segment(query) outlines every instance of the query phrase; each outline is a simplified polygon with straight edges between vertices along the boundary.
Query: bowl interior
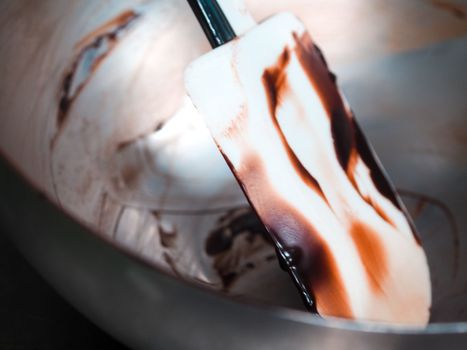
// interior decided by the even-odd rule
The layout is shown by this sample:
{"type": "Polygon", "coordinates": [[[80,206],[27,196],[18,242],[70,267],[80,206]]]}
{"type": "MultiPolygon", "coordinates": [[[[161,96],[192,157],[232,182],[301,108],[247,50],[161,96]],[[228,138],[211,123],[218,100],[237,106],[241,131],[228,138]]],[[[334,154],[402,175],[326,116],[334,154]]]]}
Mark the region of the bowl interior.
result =
{"type": "MultiPolygon", "coordinates": [[[[207,50],[207,45],[188,8],[179,2],[155,1],[142,7],[130,1],[122,1],[105,15],[91,4],[78,4],[80,16],[61,19],[62,31],[58,31],[53,19],[66,12],[66,3],[49,9],[41,6],[10,23],[18,37],[1,38],[6,41],[29,39],[36,45],[21,46],[25,52],[12,51],[1,58],[10,62],[17,57],[33,57],[38,65],[18,61],[5,77],[4,84],[12,94],[1,99],[1,109],[7,112],[0,134],[0,148],[39,188],[49,194],[62,209],[119,244],[128,248],[168,273],[227,295],[297,309],[304,309],[287,275],[279,269],[273,249],[202,124],[202,120],[184,96],[182,74],[187,63],[207,50]],[[160,55],[179,51],[180,47],[191,48],[178,55],[160,55]],[[172,34],[171,40],[165,40],[161,32],[172,34]],[[46,21],[38,14],[50,11],[46,21]],[[26,23],[36,30],[32,35],[26,23]]],[[[467,54],[467,38],[462,38],[427,49],[376,60],[342,64],[334,67],[351,105],[415,221],[428,255],[433,289],[432,322],[467,321],[467,221],[465,214],[467,199],[466,87],[467,81],[463,59],[467,54]]],[[[268,15],[256,8],[259,17],[268,15]]]]}

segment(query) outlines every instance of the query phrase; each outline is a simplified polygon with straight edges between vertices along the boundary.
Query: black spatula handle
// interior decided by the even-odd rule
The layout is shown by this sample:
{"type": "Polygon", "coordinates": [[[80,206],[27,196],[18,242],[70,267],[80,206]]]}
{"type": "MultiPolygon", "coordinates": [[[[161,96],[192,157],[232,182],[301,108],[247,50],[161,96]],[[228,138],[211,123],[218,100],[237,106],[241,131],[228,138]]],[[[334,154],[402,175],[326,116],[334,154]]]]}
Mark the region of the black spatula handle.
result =
{"type": "Polygon", "coordinates": [[[223,45],[225,43],[230,41],[236,37],[236,35],[234,31],[216,0],[187,0],[199,22],[205,34],[213,48],[223,45]]]}

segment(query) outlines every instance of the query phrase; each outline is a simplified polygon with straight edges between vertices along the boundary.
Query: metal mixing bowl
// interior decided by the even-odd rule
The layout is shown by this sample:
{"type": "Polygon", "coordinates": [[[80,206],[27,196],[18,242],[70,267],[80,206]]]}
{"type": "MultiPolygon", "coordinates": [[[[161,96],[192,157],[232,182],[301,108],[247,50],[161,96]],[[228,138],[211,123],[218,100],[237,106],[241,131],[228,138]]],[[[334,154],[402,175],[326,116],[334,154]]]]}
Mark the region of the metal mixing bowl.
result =
{"type": "MultiPolygon", "coordinates": [[[[48,133],[47,123],[56,116],[54,107],[44,107],[36,96],[57,101],[55,88],[49,88],[40,70],[45,68],[39,64],[29,69],[40,80],[31,80],[26,67],[23,78],[15,69],[6,70],[0,103],[5,122],[0,130],[0,223],[28,260],[65,298],[94,322],[124,343],[136,348],[211,349],[268,349],[272,348],[305,349],[315,348],[326,349],[465,349],[467,345],[467,221],[465,214],[467,199],[467,130],[466,109],[467,76],[464,65],[467,54],[467,38],[459,38],[433,47],[391,57],[357,63],[343,63],[335,67],[340,81],[357,116],[403,198],[415,214],[427,252],[433,284],[433,323],[423,330],[331,319],[326,320],[300,311],[225,297],[210,290],[173,277],[133,250],[96,231],[95,227],[81,220],[82,214],[60,208],[42,183],[50,181],[40,164],[51,146],[34,135],[48,133]],[[35,109],[42,111],[35,117],[35,109]]],[[[12,45],[15,34],[24,44],[35,35],[28,25],[18,20],[11,40],[1,49],[17,51],[12,45]]],[[[34,5],[32,11],[44,13],[57,2],[50,1],[34,5]]],[[[59,59],[57,69],[48,69],[52,82],[66,68],[59,59]]],[[[11,55],[1,54],[3,67],[13,67],[15,63],[11,55]]],[[[33,44],[24,48],[30,56],[40,49],[40,43],[31,39],[33,44]]],[[[7,10],[25,10],[27,2],[12,4],[7,10]]],[[[67,25],[75,29],[89,24],[82,20],[67,25]]],[[[24,67],[27,54],[16,62],[24,67]]],[[[40,62],[48,61],[46,54],[40,62]]]]}

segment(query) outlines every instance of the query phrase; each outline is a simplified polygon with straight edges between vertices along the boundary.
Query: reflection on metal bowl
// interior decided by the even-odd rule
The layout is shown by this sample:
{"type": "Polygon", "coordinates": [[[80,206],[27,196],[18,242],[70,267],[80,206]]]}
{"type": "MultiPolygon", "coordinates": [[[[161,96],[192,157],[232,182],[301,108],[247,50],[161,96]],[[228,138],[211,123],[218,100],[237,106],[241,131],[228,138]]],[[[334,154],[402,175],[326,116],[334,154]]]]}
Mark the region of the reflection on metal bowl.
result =
{"type": "MultiPolygon", "coordinates": [[[[183,1],[114,1],[110,7],[95,3],[62,4],[53,0],[25,6],[26,2],[7,2],[2,15],[14,34],[0,34],[0,42],[11,49],[0,55],[2,65],[10,68],[4,74],[0,104],[2,112],[0,183],[0,220],[23,253],[59,292],[100,326],[129,345],[140,348],[295,348],[346,348],[351,344],[358,348],[465,348],[467,337],[467,223],[464,213],[467,195],[465,95],[467,80],[463,67],[467,53],[465,37],[430,48],[389,57],[389,51],[403,51],[407,46],[392,50],[380,46],[376,55],[359,53],[358,62],[351,50],[332,51],[332,35],[322,33],[324,51],[330,46],[332,64],[356,114],[415,219],[429,258],[433,289],[432,323],[425,331],[337,320],[325,320],[304,312],[299,297],[278,265],[271,247],[204,128],[202,121],[182,93],[182,70],[188,62],[209,48],[183,1]]],[[[253,1],[248,2],[255,17],[269,15],[253,1]]],[[[307,8],[306,2],[290,1],[291,10],[307,8]]],[[[271,2],[270,12],[285,7],[280,1],[271,2]]],[[[312,22],[311,4],[304,21],[312,22]]]]}

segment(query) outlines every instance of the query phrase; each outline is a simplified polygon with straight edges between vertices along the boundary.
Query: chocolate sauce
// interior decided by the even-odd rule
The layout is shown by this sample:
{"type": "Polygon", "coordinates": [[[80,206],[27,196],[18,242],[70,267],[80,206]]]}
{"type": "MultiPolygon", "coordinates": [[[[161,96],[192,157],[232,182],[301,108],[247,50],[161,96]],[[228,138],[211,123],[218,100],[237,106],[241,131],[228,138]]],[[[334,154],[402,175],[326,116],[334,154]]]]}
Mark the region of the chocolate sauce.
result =
{"type": "Polygon", "coordinates": [[[308,33],[306,33],[300,37],[296,34],[294,34],[295,44],[294,51],[300,63],[310,82],[318,92],[322,103],[330,119],[336,111],[345,111],[343,101],[335,84],[334,79],[330,79],[329,71],[320,50],[313,43],[308,33]]]}
{"type": "Polygon", "coordinates": [[[350,231],[351,236],[355,244],[368,278],[370,285],[375,292],[383,293],[382,283],[387,273],[387,265],[385,251],[381,241],[377,238],[377,234],[364,224],[365,223],[355,222],[350,231]]]}
{"type": "Polygon", "coordinates": [[[209,235],[205,243],[205,251],[210,256],[214,256],[230,250],[234,241],[239,235],[246,235],[246,240],[251,243],[256,235],[263,237],[265,241],[271,243],[271,241],[264,226],[254,213],[248,209],[243,208],[239,210],[238,209],[227,212],[220,220],[219,226],[213,231],[209,235]]]}
{"type": "MultiPolygon", "coordinates": [[[[264,226],[251,209],[247,207],[228,211],[224,216],[219,219],[218,226],[209,235],[205,243],[205,250],[208,256],[214,259],[213,265],[222,281],[224,291],[228,290],[239,277],[244,273],[257,267],[252,261],[240,261],[235,257],[237,253],[233,251],[234,241],[244,238],[246,244],[241,247],[242,251],[242,256],[249,255],[253,255],[261,246],[266,247],[271,246],[272,242],[264,226]]],[[[272,261],[267,259],[264,261],[272,261]]]]}
{"type": "MultiPolygon", "coordinates": [[[[328,305],[333,305],[333,314],[337,316],[348,317],[352,316],[346,293],[335,261],[328,247],[319,237],[314,227],[296,210],[271,190],[272,186],[265,181],[267,177],[263,168],[261,159],[252,153],[243,163],[240,171],[234,168],[228,160],[227,163],[237,179],[244,179],[240,184],[246,194],[249,188],[259,189],[264,188],[268,193],[268,204],[264,206],[251,206],[262,220],[267,231],[274,242],[280,263],[289,274],[300,292],[304,304],[311,312],[316,312],[316,295],[320,294],[321,301],[328,305]],[[322,290],[326,290],[327,296],[321,295],[322,290]]],[[[256,198],[250,198],[251,194],[247,198],[250,202],[256,198]]]]}
{"type": "Polygon", "coordinates": [[[325,199],[324,195],[317,181],[306,169],[295,154],[288,143],[280,127],[276,114],[277,107],[279,106],[282,95],[286,93],[287,87],[287,78],[286,69],[290,60],[290,54],[288,48],[285,48],[276,65],[265,70],[262,77],[263,85],[265,89],[271,118],[282,143],[292,164],[303,181],[311,188],[321,195],[325,199]]]}
{"type": "Polygon", "coordinates": [[[327,64],[321,51],[312,41],[308,33],[300,37],[294,33],[295,44],[296,42],[295,51],[301,65],[309,80],[318,92],[320,99],[323,104],[330,119],[334,145],[337,157],[343,169],[347,170],[349,162],[351,151],[354,146],[353,133],[351,121],[351,116],[348,115],[343,102],[341,96],[335,83],[336,79],[334,74],[330,73],[327,64]]]}
{"type": "Polygon", "coordinates": [[[393,203],[395,207],[401,210],[401,206],[396,194],[395,190],[389,181],[376,160],[367,140],[354,118],[352,118],[353,127],[354,129],[355,141],[357,148],[357,150],[361,158],[370,171],[370,175],[372,180],[379,192],[383,195],[393,203]]]}
{"type": "Polygon", "coordinates": [[[333,305],[333,311],[335,316],[352,317],[348,301],[337,265],[328,247],[319,237],[315,228],[299,213],[278,197],[276,198],[271,197],[272,206],[276,209],[271,213],[261,213],[268,230],[275,240],[280,259],[301,293],[304,303],[311,311],[316,312],[316,303],[322,303],[326,305],[333,305]],[[323,289],[327,290],[327,296],[322,293],[323,289]],[[323,299],[318,301],[317,296],[323,299]]]}
{"type": "Polygon", "coordinates": [[[337,157],[341,166],[344,170],[348,170],[350,157],[352,150],[355,146],[354,144],[353,131],[349,122],[349,118],[344,108],[336,108],[333,112],[331,119],[331,130],[332,134],[337,157]]]}
{"type": "Polygon", "coordinates": [[[132,10],[128,10],[103,25],[88,35],[80,41],[77,46],[82,46],[80,51],[65,74],[61,85],[56,122],[58,131],[51,141],[51,148],[53,148],[60,131],[67,119],[69,111],[74,102],[100,65],[116,46],[120,37],[140,15],[132,10]]]}
{"type": "MultiPolygon", "coordinates": [[[[251,79],[237,74],[236,54],[232,54],[231,63],[234,82],[226,83],[226,90],[245,94],[244,99],[237,102],[242,111],[235,115],[233,111],[224,118],[230,122],[220,130],[217,124],[210,124],[212,118],[224,111],[207,108],[210,95],[195,97],[194,102],[201,111],[207,113],[207,123],[213,133],[218,148],[273,242],[281,267],[288,272],[300,292],[306,307],[328,316],[349,318],[362,317],[362,312],[373,318],[371,307],[395,294],[401,296],[397,280],[389,269],[394,247],[389,244],[386,248],[379,234],[387,234],[389,239],[399,239],[382,220],[396,226],[391,220],[399,222],[401,216],[394,208],[401,208],[396,195],[340,93],[334,76],[328,69],[322,53],[312,42],[307,33],[301,36],[294,35],[295,42],[287,40],[276,59],[268,56],[269,67],[260,66],[260,62],[253,62],[262,69],[262,75],[251,79]],[[306,168],[289,143],[288,134],[282,126],[296,127],[300,120],[313,130],[324,123],[323,135],[318,135],[316,142],[326,142],[324,150],[310,150],[310,166],[306,168]],[[256,136],[275,140],[269,144],[270,149],[250,147],[246,138],[256,136]],[[369,282],[360,286],[366,293],[354,293],[351,277],[369,282]],[[259,109],[248,107],[247,103],[261,95],[263,88],[265,97],[259,109]],[[385,213],[385,207],[390,201],[381,201],[381,195],[395,203],[395,207],[385,213]],[[290,75],[301,71],[304,75],[302,80],[290,75]],[[259,135],[259,129],[266,124],[265,135],[259,135]],[[324,109],[324,118],[321,110],[315,115],[306,114],[316,112],[317,108],[324,109]],[[282,168],[286,170],[281,174],[270,174],[282,168]],[[310,207],[318,200],[316,207],[306,208],[309,199],[310,207]],[[322,198],[317,198],[308,188],[319,194],[322,198]],[[230,155],[237,160],[234,164],[229,159],[230,155]],[[263,162],[276,162],[273,167],[263,162]],[[321,103],[315,103],[316,93],[321,103]],[[306,89],[297,93],[296,88],[306,89]]],[[[258,236],[248,232],[242,223],[233,218],[228,225],[222,225],[209,236],[205,248],[226,287],[230,286],[243,271],[255,268],[255,264],[246,261],[242,253],[257,241],[258,236]]],[[[419,294],[429,307],[429,296],[424,284],[429,282],[423,252],[409,240],[406,247],[414,251],[414,264],[407,273],[420,272],[423,291],[419,294]]],[[[403,275],[401,280],[405,281],[413,276],[403,275]]],[[[391,317],[400,318],[398,309],[391,317]]],[[[409,297],[404,303],[412,302],[409,297]]]]}
{"type": "Polygon", "coordinates": [[[239,277],[237,273],[233,272],[229,272],[225,273],[220,273],[220,275],[224,289],[226,290],[230,288],[238,277],[239,277]]]}
{"type": "Polygon", "coordinates": [[[378,164],[365,137],[351,112],[347,111],[340,95],[334,79],[329,77],[329,70],[321,52],[317,46],[313,44],[307,33],[300,37],[294,33],[294,38],[296,43],[295,50],[300,63],[312,84],[319,93],[320,98],[331,120],[331,129],[337,157],[342,167],[348,173],[349,162],[352,152],[356,152],[370,170],[372,180],[380,193],[387,198],[400,210],[401,206],[396,196],[395,191],[378,164]]]}
{"type": "MultiPolygon", "coordinates": [[[[316,311],[316,304],[320,305],[321,311],[336,316],[352,318],[352,312],[337,263],[330,249],[319,234],[331,236],[334,232],[317,232],[310,222],[298,211],[273,191],[274,186],[264,182],[268,177],[263,168],[261,158],[254,154],[245,155],[240,169],[235,169],[225,156],[227,163],[238,179],[249,200],[256,202],[254,207],[274,242],[281,267],[288,271],[299,290],[306,305],[310,310],[316,311]],[[256,201],[255,193],[268,192],[267,206],[256,201]]],[[[321,51],[312,42],[306,33],[303,37],[294,36],[296,44],[294,50],[299,62],[316,91],[330,119],[332,136],[337,159],[358,192],[358,188],[353,178],[353,168],[359,155],[369,169],[373,181],[379,192],[394,203],[397,208],[401,208],[394,191],[381,169],[351,112],[347,110],[337,87],[335,76],[330,73],[321,51]]],[[[278,122],[277,111],[290,89],[287,79],[287,68],[290,62],[291,52],[287,46],[278,58],[277,63],[264,70],[262,81],[266,94],[271,119],[292,166],[307,185],[317,191],[326,200],[318,182],[306,169],[292,150],[278,122]]],[[[372,289],[381,294],[383,281],[387,274],[387,265],[383,247],[375,232],[363,223],[355,222],[350,231],[372,289]]],[[[229,249],[230,240],[217,241],[216,248],[229,249]]],[[[373,205],[382,218],[389,222],[388,218],[380,208],[373,205]]],[[[370,201],[360,193],[364,200],[370,201]]]]}

